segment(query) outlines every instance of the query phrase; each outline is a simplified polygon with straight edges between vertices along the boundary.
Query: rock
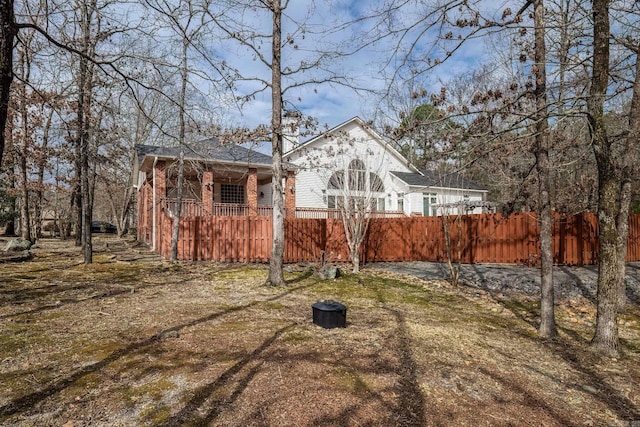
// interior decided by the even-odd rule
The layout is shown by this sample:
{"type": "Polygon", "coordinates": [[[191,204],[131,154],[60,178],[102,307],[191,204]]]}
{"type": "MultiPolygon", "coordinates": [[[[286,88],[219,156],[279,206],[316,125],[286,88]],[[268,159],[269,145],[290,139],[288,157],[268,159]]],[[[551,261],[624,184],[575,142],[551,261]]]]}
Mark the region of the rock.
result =
{"type": "Polygon", "coordinates": [[[16,262],[20,262],[25,261],[31,259],[32,255],[29,250],[26,250],[18,252],[4,252],[0,251],[0,263],[16,262]]]}
{"type": "Polygon", "coordinates": [[[160,336],[161,340],[162,339],[179,338],[179,332],[175,330],[168,330],[170,331],[163,332],[160,336]]]}
{"type": "Polygon", "coordinates": [[[5,246],[4,251],[7,252],[19,252],[26,251],[30,249],[32,245],[31,241],[20,238],[16,238],[14,239],[10,239],[5,246]]]}
{"type": "Polygon", "coordinates": [[[315,274],[322,279],[334,279],[340,276],[340,272],[338,268],[339,267],[327,265],[325,266],[324,266],[315,274]]]}
{"type": "Polygon", "coordinates": [[[584,390],[590,393],[594,394],[598,393],[597,389],[589,385],[584,385],[582,386],[583,390],[584,390]]]}

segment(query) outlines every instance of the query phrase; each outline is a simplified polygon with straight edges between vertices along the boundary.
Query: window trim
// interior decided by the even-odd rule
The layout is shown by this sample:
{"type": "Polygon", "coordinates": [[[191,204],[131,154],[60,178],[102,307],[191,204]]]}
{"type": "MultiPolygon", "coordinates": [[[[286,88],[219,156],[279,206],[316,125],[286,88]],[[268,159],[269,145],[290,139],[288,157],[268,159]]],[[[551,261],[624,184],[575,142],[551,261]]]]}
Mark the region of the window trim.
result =
{"type": "Polygon", "coordinates": [[[245,186],[241,184],[232,184],[222,183],[220,189],[220,203],[229,204],[246,204],[246,195],[245,186]]]}

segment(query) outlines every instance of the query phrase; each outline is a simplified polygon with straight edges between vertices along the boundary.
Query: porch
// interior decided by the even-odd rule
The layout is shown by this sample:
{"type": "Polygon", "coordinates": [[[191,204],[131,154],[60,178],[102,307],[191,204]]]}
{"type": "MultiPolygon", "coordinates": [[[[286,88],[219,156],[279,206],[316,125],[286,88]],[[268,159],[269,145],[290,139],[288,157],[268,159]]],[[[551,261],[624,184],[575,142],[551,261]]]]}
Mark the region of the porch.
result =
{"type": "MultiPolygon", "coordinates": [[[[249,204],[229,203],[214,203],[209,206],[206,206],[198,200],[194,199],[182,200],[181,216],[186,217],[229,216],[248,216],[271,217],[273,213],[273,206],[259,204],[254,210],[249,204]]],[[[321,219],[337,219],[341,218],[341,211],[337,209],[311,208],[305,208],[297,207],[291,212],[289,207],[285,207],[285,217],[292,218],[321,219]]],[[[401,211],[371,211],[368,215],[372,218],[399,218],[406,217],[405,213],[401,211]]],[[[166,198],[161,202],[169,217],[175,217],[177,210],[177,200],[166,198]]]]}

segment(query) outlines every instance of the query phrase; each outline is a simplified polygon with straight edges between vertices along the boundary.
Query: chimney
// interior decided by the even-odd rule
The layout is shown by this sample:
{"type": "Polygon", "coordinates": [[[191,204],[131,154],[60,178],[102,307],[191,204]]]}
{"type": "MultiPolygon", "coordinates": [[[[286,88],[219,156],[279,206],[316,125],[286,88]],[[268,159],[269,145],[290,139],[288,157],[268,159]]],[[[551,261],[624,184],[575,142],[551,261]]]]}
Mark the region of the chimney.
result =
{"type": "Polygon", "coordinates": [[[283,154],[288,152],[295,148],[299,145],[299,130],[301,115],[298,111],[285,111],[282,123],[283,145],[283,154]]]}

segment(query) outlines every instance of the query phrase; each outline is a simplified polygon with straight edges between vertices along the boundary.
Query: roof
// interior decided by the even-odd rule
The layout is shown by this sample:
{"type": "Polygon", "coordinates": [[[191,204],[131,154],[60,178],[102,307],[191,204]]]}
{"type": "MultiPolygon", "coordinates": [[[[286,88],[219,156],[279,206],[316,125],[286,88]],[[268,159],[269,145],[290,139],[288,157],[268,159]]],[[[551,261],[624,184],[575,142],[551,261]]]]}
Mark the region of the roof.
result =
{"type": "Polygon", "coordinates": [[[423,174],[394,171],[389,172],[410,186],[428,187],[451,188],[472,190],[481,191],[487,191],[487,189],[465,178],[457,172],[452,172],[441,175],[440,173],[430,170],[426,170],[421,172],[423,174]]]}
{"type": "MultiPolygon", "coordinates": [[[[254,150],[233,143],[225,144],[221,144],[217,138],[211,138],[191,144],[185,146],[185,159],[192,160],[215,163],[231,163],[248,164],[258,166],[271,166],[272,162],[272,157],[254,150]]],[[[140,167],[146,157],[179,158],[180,148],[176,146],[170,147],[164,147],[144,145],[135,145],[136,152],[140,167]]]]}
{"type": "Polygon", "coordinates": [[[373,140],[377,141],[390,153],[395,156],[410,169],[417,170],[413,165],[382,136],[369,126],[359,117],[355,116],[348,120],[335,126],[334,127],[315,136],[306,141],[301,143],[296,147],[287,152],[283,155],[286,159],[294,153],[322,140],[350,124],[355,124],[359,126],[367,132],[371,136],[373,140]]]}

